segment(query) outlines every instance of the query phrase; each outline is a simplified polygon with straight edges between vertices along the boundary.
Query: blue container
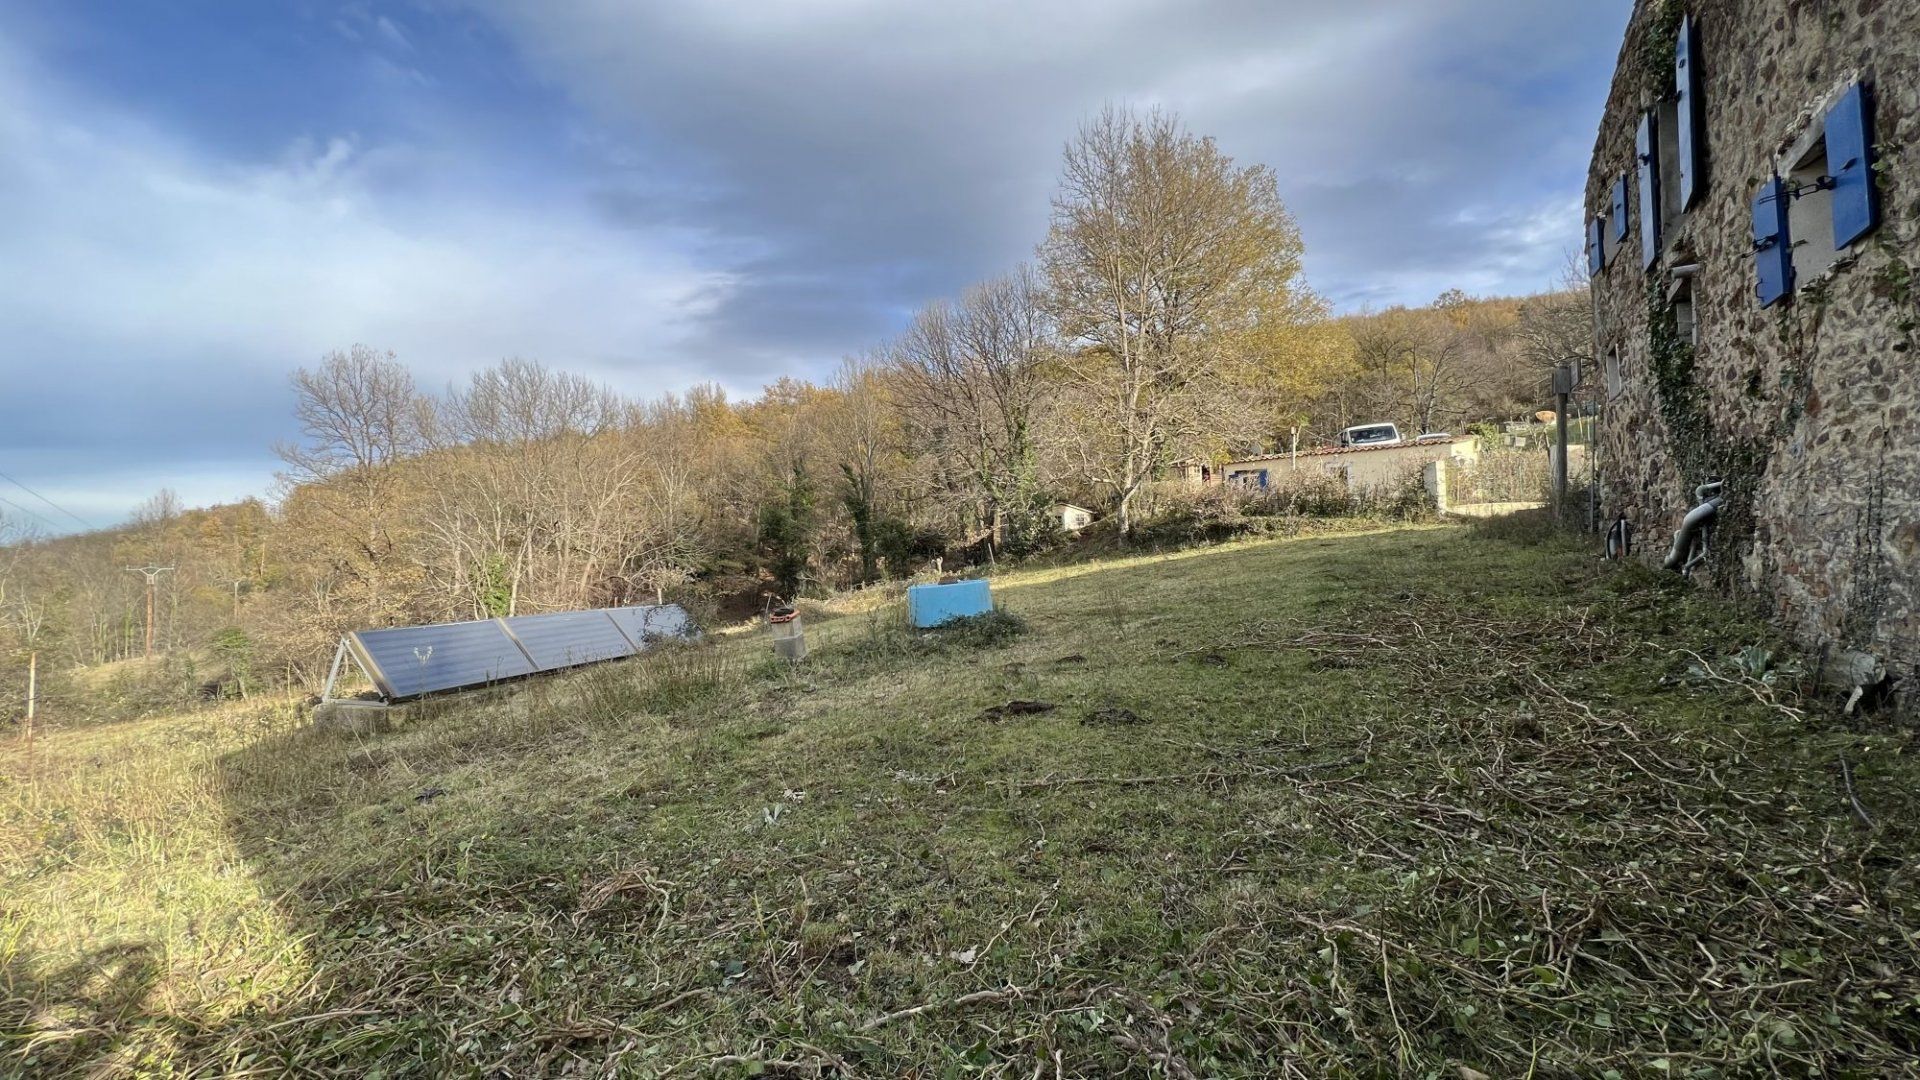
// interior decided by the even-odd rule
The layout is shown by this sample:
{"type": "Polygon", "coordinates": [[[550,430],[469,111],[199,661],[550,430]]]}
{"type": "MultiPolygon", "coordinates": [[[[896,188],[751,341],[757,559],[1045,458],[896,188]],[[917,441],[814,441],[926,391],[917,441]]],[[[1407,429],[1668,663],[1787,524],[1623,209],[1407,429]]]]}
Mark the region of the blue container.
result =
{"type": "Polygon", "coordinates": [[[969,580],[951,584],[910,586],[907,592],[910,620],[915,629],[937,626],[956,618],[980,615],[993,611],[993,605],[988,582],[984,580],[969,580]]]}

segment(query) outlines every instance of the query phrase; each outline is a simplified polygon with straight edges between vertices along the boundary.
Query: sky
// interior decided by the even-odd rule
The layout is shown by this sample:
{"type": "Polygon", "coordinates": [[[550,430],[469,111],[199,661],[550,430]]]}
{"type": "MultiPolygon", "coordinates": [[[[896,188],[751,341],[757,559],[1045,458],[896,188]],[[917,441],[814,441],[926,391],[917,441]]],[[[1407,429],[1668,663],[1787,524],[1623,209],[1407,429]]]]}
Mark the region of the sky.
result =
{"type": "Polygon", "coordinates": [[[0,514],[50,534],[115,523],[163,486],[194,506],[270,493],[276,444],[296,438],[288,374],[358,342],[393,351],[432,390],[506,357],[528,357],[646,398],[713,380],[740,397],[785,374],[812,379],[897,332],[919,307],[1028,260],[1045,232],[1062,147],[1080,123],[1108,104],[1171,110],[1238,161],[1270,165],[1307,242],[1307,280],[1342,312],[1428,302],[1447,289],[1516,296],[1553,286],[1581,240],[1583,179],[1631,0],[686,0],[273,0],[0,0],[0,514]]]}

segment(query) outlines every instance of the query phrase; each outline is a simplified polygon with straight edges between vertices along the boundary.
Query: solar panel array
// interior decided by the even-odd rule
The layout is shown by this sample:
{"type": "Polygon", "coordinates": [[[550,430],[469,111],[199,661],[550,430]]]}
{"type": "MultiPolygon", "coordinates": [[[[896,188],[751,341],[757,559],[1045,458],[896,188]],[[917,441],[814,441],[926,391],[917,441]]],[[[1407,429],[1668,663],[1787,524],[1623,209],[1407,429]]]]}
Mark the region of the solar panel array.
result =
{"type": "Polygon", "coordinates": [[[549,671],[637,655],[661,640],[696,638],[699,631],[686,611],[677,605],[652,605],[359,631],[348,633],[344,644],[385,698],[392,701],[436,692],[474,687],[549,671]]]}

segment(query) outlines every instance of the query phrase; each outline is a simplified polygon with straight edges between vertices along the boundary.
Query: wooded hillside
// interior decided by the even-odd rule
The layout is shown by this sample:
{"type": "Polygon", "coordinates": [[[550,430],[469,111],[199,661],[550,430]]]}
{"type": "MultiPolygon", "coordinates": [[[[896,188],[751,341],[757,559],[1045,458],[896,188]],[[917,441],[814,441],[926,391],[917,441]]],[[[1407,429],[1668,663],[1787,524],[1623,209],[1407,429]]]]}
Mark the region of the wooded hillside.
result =
{"type": "MultiPolygon", "coordinates": [[[[529,359],[506,359],[439,393],[420,388],[401,357],[361,344],[329,355],[291,376],[300,440],[279,448],[284,480],[270,500],[191,510],[163,491],[120,529],[41,540],[13,520],[0,553],[0,717],[12,718],[25,655],[39,652],[55,700],[83,689],[63,674],[144,655],[147,582],[128,567],[171,567],[154,578],[154,641],[169,686],[239,694],[261,685],[311,685],[343,630],[674,598],[710,610],[907,575],[931,562],[1025,555],[1057,539],[1046,508],[1062,499],[1105,513],[1123,536],[1168,508],[1170,466],[1325,441],[1349,424],[1392,420],[1409,434],[1525,415],[1544,405],[1547,373],[1585,347],[1585,306],[1573,289],[1520,301],[1447,294],[1432,306],[1335,318],[1303,278],[1301,236],[1267,167],[1240,165],[1169,116],[1105,113],[1068,144],[1052,225],[1033,263],[922,310],[899,337],[849,359],[824,383],[782,379],[751,400],[732,400],[713,384],[639,401],[529,359]]],[[[143,686],[153,670],[97,672],[87,691],[143,686]]]]}

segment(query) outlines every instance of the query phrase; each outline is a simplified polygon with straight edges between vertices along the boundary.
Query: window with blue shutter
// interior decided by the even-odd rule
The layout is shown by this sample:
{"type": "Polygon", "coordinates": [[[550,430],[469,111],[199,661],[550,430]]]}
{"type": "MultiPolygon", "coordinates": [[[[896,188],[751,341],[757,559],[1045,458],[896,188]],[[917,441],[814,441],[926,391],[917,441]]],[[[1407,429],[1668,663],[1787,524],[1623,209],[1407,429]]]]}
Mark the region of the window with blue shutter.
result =
{"type": "Polygon", "coordinates": [[[1588,233],[1589,273],[1596,276],[1604,270],[1605,264],[1604,230],[1604,219],[1596,217],[1589,222],[1588,233]]]}
{"type": "Polygon", "coordinates": [[[1835,249],[1845,248],[1870,232],[1879,224],[1879,207],[1873,165],[1872,112],[1868,87],[1855,83],[1827,114],[1824,124],[1827,168],[1832,184],[1832,212],[1835,249]]]}
{"type": "Polygon", "coordinates": [[[1792,292],[1794,275],[1788,218],[1790,197],[1785,182],[1776,175],[1762,186],[1753,203],[1753,239],[1758,281],[1758,294],[1762,307],[1771,306],[1792,292]]]}
{"type": "Polygon", "coordinates": [[[1698,27],[1689,15],[1682,21],[1676,48],[1677,134],[1680,206],[1683,211],[1691,208],[1704,188],[1705,154],[1706,148],[1704,110],[1699,64],[1700,49],[1698,27]]]}
{"type": "Polygon", "coordinates": [[[1657,262],[1660,247],[1661,211],[1659,183],[1659,164],[1655,114],[1650,111],[1643,114],[1636,135],[1636,161],[1639,192],[1640,228],[1644,268],[1650,268],[1657,262]]]}
{"type": "Polygon", "coordinates": [[[1628,207],[1628,177],[1624,173],[1616,182],[1612,190],[1611,219],[1614,243],[1622,243],[1627,239],[1629,232],[1628,207]]]}

